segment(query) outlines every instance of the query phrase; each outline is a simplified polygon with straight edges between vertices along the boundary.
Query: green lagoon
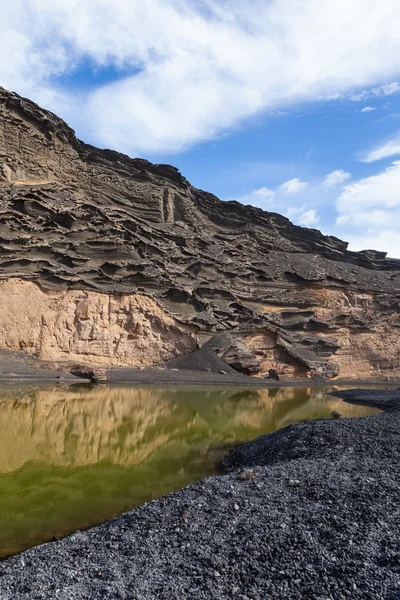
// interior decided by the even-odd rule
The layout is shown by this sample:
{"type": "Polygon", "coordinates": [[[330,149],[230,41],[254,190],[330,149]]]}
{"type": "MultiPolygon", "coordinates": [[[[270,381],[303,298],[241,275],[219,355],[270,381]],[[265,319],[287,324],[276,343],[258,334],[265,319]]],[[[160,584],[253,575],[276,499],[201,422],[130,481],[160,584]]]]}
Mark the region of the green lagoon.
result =
{"type": "Polygon", "coordinates": [[[235,445],[302,420],[329,417],[332,410],[337,410],[345,416],[354,417],[377,413],[375,409],[350,405],[327,395],[328,389],[304,388],[250,389],[198,387],[194,388],[178,388],[96,387],[77,385],[19,388],[10,386],[0,390],[0,556],[10,555],[37,544],[101,522],[144,503],[176,490],[204,477],[216,474],[220,460],[235,445]]]}

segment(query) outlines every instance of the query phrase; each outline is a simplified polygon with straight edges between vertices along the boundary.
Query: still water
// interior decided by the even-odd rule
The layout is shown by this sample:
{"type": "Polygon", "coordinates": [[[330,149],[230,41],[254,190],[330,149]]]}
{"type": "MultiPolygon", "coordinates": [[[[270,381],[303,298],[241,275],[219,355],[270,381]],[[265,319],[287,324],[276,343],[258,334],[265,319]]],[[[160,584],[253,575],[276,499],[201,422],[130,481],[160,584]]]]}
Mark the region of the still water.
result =
{"type": "Polygon", "coordinates": [[[326,395],[326,390],[295,388],[266,389],[208,388],[177,388],[93,387],[81,386],[57,386],[22,388],[11,387],[0,390],[0,556],[17,552],[60,535],[101,522],[131,508],[173,491],[199,479],[216,473],[217,464],[233,446],[298,421],[330,416],[331,410],[337,410],[345,416],[361,416],[379,412],[373,409],[351,405],[326,395]]]}

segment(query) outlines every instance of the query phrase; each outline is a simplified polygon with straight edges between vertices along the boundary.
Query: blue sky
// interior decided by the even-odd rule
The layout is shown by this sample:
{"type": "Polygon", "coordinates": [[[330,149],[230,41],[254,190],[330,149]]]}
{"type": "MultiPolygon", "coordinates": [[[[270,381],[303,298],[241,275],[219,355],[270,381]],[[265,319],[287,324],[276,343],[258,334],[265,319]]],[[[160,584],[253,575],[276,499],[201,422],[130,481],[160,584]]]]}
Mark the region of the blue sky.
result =
{"type": "Polygon", "coordinates": [[[152,154],[148,156],[153,161],[170,160],[185,172],[194,184],[201,186],[204,182],[223,198],[233,198],[238,195],[242,196],[254,189],[264,186],[275,188],[285,181],[297,177],[307,181],[319,180],[337,168],[349,172],[358,179],[380,171],[382,164],[390,164],[391,159],[376,164],[366,164],[359,159],[366,150],[391,137],[400,126],[400,95],[366,102],[345,101],[313,103],[309,105],[299,104],[280,114],[268,114],[249,120],[214,140],[199,144],[179,154],[152,154]],[[361,112],[367,106],[375,110],[361,112]]]}
{"type": "Polygon", "coordinates": [[[126,0],[112,3],[101,0],[4,0],[0,46],[0,85],[27,96],[62,116],[84,141],[158,162],[174,164],[196,186],[214,193],[223,199],[235,199],[286,215],[295,223],[315,228],[349,241],[352,249],[376,248],[400,258],[400,83],[400,5],[397,0],[256,0],[126,0]]]}

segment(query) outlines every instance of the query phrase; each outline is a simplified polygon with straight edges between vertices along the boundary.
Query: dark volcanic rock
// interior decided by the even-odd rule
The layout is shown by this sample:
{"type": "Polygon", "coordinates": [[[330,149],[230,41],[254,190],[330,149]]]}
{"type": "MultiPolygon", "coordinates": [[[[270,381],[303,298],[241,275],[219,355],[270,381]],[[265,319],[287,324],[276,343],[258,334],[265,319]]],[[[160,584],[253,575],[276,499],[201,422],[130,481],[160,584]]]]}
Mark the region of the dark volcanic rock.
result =
{"type": "MultiPolygon", "coordinates": [[[[285,349],[287,353],[299,363],[305,366],[308,372],[312,375],[321,375],[329,379],[335,377],[339,374],[340,370],[339,366],[335,362],[330,362],[325,358],[318,355],[307,347],[307,344],[292,345],[281,337],[282,338],[278,338],[278,344],[285,349]]],[[[323,342],[320,346],[324,347],[323,342]]]]}
{"type": "Polygon", "coordinates": [[[208,349],[219,355],[222,359],[224,361],[236,370],[245,374],[256,373],[261,370],[260,361],[256,359],[254,353],[236,336],[229,334],[220,334],[215,336],[214,336],[202,346],[202,349],[208,349]]]}
{"type": "MultiPolygon", "coordinates": [[[[372,456],[379,458],[383,457],[396,459],[400,459],[400,446],[393,447],[393,438],[387,435],[387,431],[400,427],[400,411],[395,414],[386,413],[373,417],[345,419],[318,420],[289,426],[272,434],[264,435],[240,447],[234,451],[225,459],[223,464],[225,469],[253,466],[265,466],[283,460],[290,460],[305,457],[320,457],[333,458],[342,453],[350,452],[353,457],[372,456]]],[[[399,396],[397,404],[400,402],[399,396]]]]}
{"type": "MultiPolygon", "coordinates": [[[[120,294],[146,294],[156,299],[170,315],[208,338],[216,333],[233,332],[242,338],[266,374],[272,367],[281,375],[309,375],[317,372],[333,377],[339,367],[341,376],[369,377],[377,372],[385,376],[399,374],[400,343],[397,333],[400,320],[400,261],[386,258],[385,253],[371,251],[349,252],[346,243],[315,230],[298,227],[282,216],[235,202],[223,202],[211,194],[194,188],[174,167],[131,158],[110,150],[100,150],[78,140],[72,130],[59,118],[29,101],[0,88],[0,280],[18,278],[35,282],[47,291],[80,290],[88,294],[98,292],[118,298],[120,294]],[[306,349],[307,341],[289,340],[285,332],[308,337],[311,332],[315,338],[322,337],[335,355],[322,357],[318,338],[306,349]],[[317,367],[315,358],[305,358],[304,349],[320,356],[317,367]],[[275,334],[275,344],[266,343],[265,335],[275,334]],[[276,343],[278,335],[288,346],[276,343]]],[[[132,332],[127,325],[123,356],[135,367],[136,343],[125,344],[132,332]]],[[[23,348],[26,341],[8,331],[4,343],[23,348]]],[[[75,319],[73,338],[83,336],[89,325],[75,319]]],[[[122,364],[118,355],[108,349],[103,359],[122,364]]],[[[38,342],[29,344],[45,358],[46,350],[38,342]]],[[[53,347],[62,356],[62,344],[57,341],[53,347]]],[[[85,347],[86,356],[93,354],[85,347]]],[[[38,331],[38,341],[44,332],[38,331]]]]}
{"type": "Polygon", "coordinates": [[[341,398],[345,401],[351,403],[379,408],[386,411],[397,410],[400,405],[400,388],[395,389],[384,390],[374,389],[353,389],[331,392],[330,395],[341,398]]]}

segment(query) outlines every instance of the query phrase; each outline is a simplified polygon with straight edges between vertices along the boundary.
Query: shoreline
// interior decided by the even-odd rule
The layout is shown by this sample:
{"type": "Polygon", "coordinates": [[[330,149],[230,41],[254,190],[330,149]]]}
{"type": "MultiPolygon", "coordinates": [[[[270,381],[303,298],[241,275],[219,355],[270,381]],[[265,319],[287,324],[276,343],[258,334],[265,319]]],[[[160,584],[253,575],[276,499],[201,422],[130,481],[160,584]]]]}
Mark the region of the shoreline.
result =
{"type": "MultiPolygon", "coordinates": [[[[105,379],[100,385],[135,385],[182,386],[180,385],[213,386],[217,385],[241,387],[276,388],[285,387],[308,387],[377,386],[392,387],[400,386],[400,378],[394,378],[389,381],[385,378],[352,379],[342,378],[328,379],[318,375],[312,378],[282,378],[278,381],[243,375],[239,373],[228,372],[224,373],[154,367],[140,368],[95,366],[92,368],[104,371],[105,379]]],[[[55,363],[49,363],[41,360],[25,352],[0,348],[0,384],[19,384],[23,385],[56,384],[92,384],[92,379],[74,375],[68,371],[72,364],[59,362],[55,363]]],[[[90,367],[86,367],[86,372],[90,371],[90,367]]]]}
{"type": "Polygon", "coordinates": [[[235,388],[244,388],[269,389],[290,387],[297,388],[323,388],[362,387],[392,389],[397,389],[400,384],[400,380],[390,382],[378,380],[351,380],[347,379],[341,380],[329,380],[325,382],[297,379],[281,382],[261,383],[257,380],[251,381],[218,379],[202,380],[179,378],[168,380],[158,379],[156,382],[153,378],[133,379],[128,378],[124,379],[111,380],[101,384],[95,384],[91,380],[77,377],[70,378],[48,377],[4,377],[0,376],[0,386],[35,386],[62,385],[75,386],[84,385],[88,386],[119,387],[127,386],[132,387],[154,388],[167,387],[179,387],[186,388],[190,387],[235,388]]]}
{"type": "Polygon", "coordinates": [[[42,598],[78,599],[123,598],[127,600],[246,599],[284,598],[288,600],[359,598],[374,600],[395,600],[400,592],[398,570],[400,527],[398,500],[400,472],[400,390],[368,390],[332,392],[346,401],[368,403],[383,410],[379,415],[348,419],[325,419],[300,423],[260,437],[238,448],[225,461],[226,474],[205,479],[90,529],[78,532],[61,540],[33,548],[0,563],[0,596],[3,600],[42,598]]]}
{"type": "MultiPolygon", "coordinates": [[[[203,386],[224,386],[269,388],[292,387],[309,387],[376,386],[393,387],[400,386],[400,378],[390,379],[373,377],[366,379],[356,379],[342,378],[328,379],[318,375],[312,378],[282,378],[278,381],[243,375],[239,373],[228,372],[224,373],[154,367],[140,368],[95,366],[92,368],[104,371],[105,379],[99,385],[107,385],[184,386],[188,385],[203,386]]],[[[0,384],[38,385],[43,384],[91,384],[93,379],[73,375],[67,369],[72,367],[66,363],[49,363],[36,358],[24,352],[0,348],[0,384]]],[[[86,372],[91,370],[87,367],[86,372]]]]}
{"type": "Polygon", "coordinates": [[[249,377],[248,379],[216,378],[198,379],[191,377],[192,372],[187,372],[188,376],[169,378],[154,378],[151,374],[136,378],[112,378],[100,384],[89,379],[77,377],[43,376],[34,377],[30,376],[0,376],[0,385],[14,386],[70,385],[75,386],[84,385],[110,387],[120,387],[124,386],[141,387],[212,387],[272,389],[289,387],[298,388],[323,388],[362,387],[396,389],[400,386],[400,379],[393,381],[383,381],[379,379],[354,379],[332,380],[294,379],[282,381],[267,381],[249,377]]]}
{"type": "Polygon", "coordinates": [[[233,386],[268,388],[291,387],[308,387],[363,386],[395,386],[400,385],[400,378],[389,381],[374,378],[363,380],[339,378],[330,380],[322,377],[317,377],[308,379],[302,378],[288,378],[277,381],[242,375],[225,375],[195,371],[147,369],[121,369],[115,368],[107,371],[107,383],[111,384],[180,385],[214,385],[218,384],[233,386]]]}

